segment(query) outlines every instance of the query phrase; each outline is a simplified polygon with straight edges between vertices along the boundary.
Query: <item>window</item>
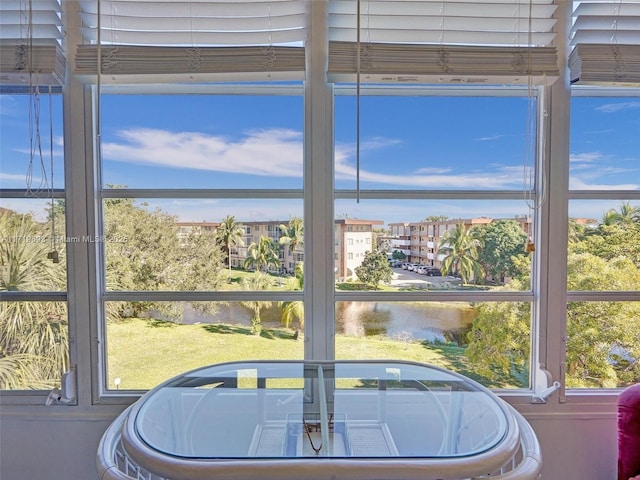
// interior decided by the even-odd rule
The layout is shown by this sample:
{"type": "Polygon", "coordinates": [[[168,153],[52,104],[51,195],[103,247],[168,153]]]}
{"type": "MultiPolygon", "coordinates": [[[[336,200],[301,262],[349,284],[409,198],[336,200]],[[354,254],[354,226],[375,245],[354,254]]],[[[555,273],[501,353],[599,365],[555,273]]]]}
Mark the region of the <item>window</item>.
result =
{"type": "Polygon", "coordinates": [[[67,250],[76,244],[89,242],[94,239],[67,236],[65,226],[65,200],[62,131],[62,96],[37,86],[32,94],[1,95],[2,136],[1,149],[2,161],[0,223],[0,329],[3,333],[0,337],[0,390],[46,390],[60,386],[61,375],[70,369],[67,299],[67,250]]]}
{"type": "MultiPolygon", "coordinates": [[[[64,18],[56,1],[33,4],[54,6],[54,15],[34,15],[56,26],[44,58],[59,58],[39,90],[41,137],[46,169],[55,172],[53,182],[36,196],[39,160],[27,169],[32,152],[27,77],[15,62],[19,37],[5,50],[6,31],[19,31],[3,3],[2,170],[2,208],[19,214],[46,244],[38,255],[58,254],[56,281],[42,275],[20,292],[3,291],[0,306],[7,312],[42,306],[47,328],[57,329],[55,379],[79,356],[92,359],[93,400],[115,401],[125,391],[146,389],[164,378],[200,363],[245,358],[401,357],[450,365],[492,387],[535,390],[547,383],[546,368],[564,382],[560,342],[567,330],[567,387],[617,387],[636,381],[637,338],[633,327],[638,299],[635,227],[615,223],[640,208],[636,172],[638,92],[610,79],[606,88],[579,87],[595,80],[577,76],[570,119],[557,112],[568,98],[560,65],[571,63],[555,34],[557,21],[571,15],[564,1],[478,3],[466,10],[449,2],[404,2],[402,15],[390,22],[394,2],[362,2],[360,88],[356,88],[356,2],[285,0],[262,5],[228,1],[223,15],[215,3],[196,2],[189,11],[168,2],[79,2],[80,16],[63,27],[74,58],[60,49],[64,18]],[[91,325],[70,349],[65,339],[84,320],[91,325]],[[464,61],[470,50],[488,60],[478,69],[464,61]],[[571,129],[571,163],[562,148],[564,131],[571,129]],[[611,337],[595,319],[611,316],[611,337]],[[176,23],[153,21],[148,9],[176,23]],[[51,116],[54,130],[48,145],[46,121],[51,116]],[[579,367],[586,354],[597,368],[579,367]],[[144,31],[126,27],[147,19],[144,31]],[[568,208],[569,248],[563,235],[568,208]],[[394,61],[412,55],[406,65],[394,61]],[[433,28],[416,29],[413,21],[433,28]]],[[[46,380],[8,388],[49,388],[60,380],[46,380]]],[[[634,28],[617,29],[621,41],[634,28]]],[[[577,48],[570,55],[586,55],[588,49],[577,48]]]]}
{"type": "Polygon", "coordinates": [[[567,308],[567,385],[576,388],[606,388],[619,387],[635,383],[640,376],[636,359],[640,357],[640,324],[637,298],[640,291],[640,175],[637,165],[637,153],[640,149],[640,140],[631,132],[640,132],[637,121],[640,108],[640,97],[623,96],[621,89],[601,89],[595,94],[576,88],[572,101],[571,157],[569,219],[568,276],[569,302],[567,308]]]}
{"type": "Polygon", "coordinates": [[[302,343],[292,339],[304,324],[301,280],[287,262],[303,239],[302,158],[302,100],[299,95],[282,96],[103,94],[101,100],[102,231],[105,241],[99,246],[103,265],[106,373],[104,389],[143,390],[198,363],[193,353],[200,351],[210,362],[252,358],[302,358],[302,343]],[[290,339],[292,345],[285,349],[276,345],[270,338],[290,339]],[[172,111],[170,116],[157,115],[158,107],[172,111]],[[171,358],[171,369],[165,365],[168,354],[171,358]],[[140,362],[134,373],[129,366],[140,362]],[[293,275],[284,277],[280,274],[291,271],[293,275]]]}

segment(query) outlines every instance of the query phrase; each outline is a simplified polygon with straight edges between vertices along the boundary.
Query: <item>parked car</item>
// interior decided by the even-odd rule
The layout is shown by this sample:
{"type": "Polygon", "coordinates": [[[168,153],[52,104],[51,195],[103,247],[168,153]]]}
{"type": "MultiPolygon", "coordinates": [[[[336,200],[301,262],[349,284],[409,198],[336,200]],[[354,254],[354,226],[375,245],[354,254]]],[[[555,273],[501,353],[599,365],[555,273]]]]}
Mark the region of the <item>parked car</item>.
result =
{"type": "Polygon", "coordinates": [[[426,275],[429,276],[442,276],[442,273],[439,268],[431,267],[427,269],[426,275]]]}

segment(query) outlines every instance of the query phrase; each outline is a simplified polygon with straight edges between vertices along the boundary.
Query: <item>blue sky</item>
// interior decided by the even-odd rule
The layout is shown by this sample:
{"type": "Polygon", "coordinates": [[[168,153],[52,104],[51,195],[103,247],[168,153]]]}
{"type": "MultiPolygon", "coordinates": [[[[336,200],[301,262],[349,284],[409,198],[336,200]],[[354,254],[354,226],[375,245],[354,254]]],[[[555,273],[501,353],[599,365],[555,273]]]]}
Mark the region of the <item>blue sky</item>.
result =
{"type": "MultiPolygon", "coordinates": [[[[300,96],[261,97],[188,95],[181,96],[103,95],[102,102],[103,184],[127,185],[132,188],[302,188],[303,128],[303,102],[300,96]]],[[[526,98],[452,97],[361,97],[361,189],[522,190],[525,173],[531,163],[527,130],[533,114],[526,98]]],[[[571,187],[577,189],[640,190],[640,98],[573,99],[571,141],[571,187]]],[[[417,221],[432,214],[467,218],[477,216],[508,217],[528,213],[526,201],[411,201],[337,200],[335,215],[382,220],[386,222],[417,221]]],[[[28,97],[0,96],[1,155],[0,185],[4,188],[25,188],[30,156],[30,138],[36,138],[33,125],[30,131],[28,97]]],[[[303,213],[301,200],[150,200],[145,201],[189,221],[218,221],[229,213],[242,220],[284,219],[303,213]]],[[[346,96],[336,96],[335,158],[336,188],[355,189],[355,98],[346,96]]],[[[50,174],[50,150],[49,97],[44,94],[40,100],[40,133],[46,177],[41,173],[39,153],[33,157],[32,186],[37,188],[50,174]]],[[[60,98],[53,98],[53,150],[55,187],[62,187],[62,138],[60,98]]],[[[570,202],[572,215],[600,218],[603,212],[621,202],[570,202]]],[[[2,207],[34,210],[35,201],[1,199],[2,207]]]]}

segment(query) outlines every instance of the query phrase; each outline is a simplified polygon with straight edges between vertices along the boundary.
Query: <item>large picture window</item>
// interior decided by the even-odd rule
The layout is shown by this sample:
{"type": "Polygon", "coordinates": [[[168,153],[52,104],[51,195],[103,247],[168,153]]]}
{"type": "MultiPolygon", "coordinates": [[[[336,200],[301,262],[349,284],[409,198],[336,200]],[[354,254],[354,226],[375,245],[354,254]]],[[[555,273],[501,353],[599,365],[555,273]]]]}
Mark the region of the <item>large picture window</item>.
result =
{"type": "Polygon", "coordinates": [[[203,362],[249,359],[303,358],[303,262],[304,256],[302,98],[295,94],[287,96],[104,94],[101,98],[101,238],[102,280],[106,368],[104,388],[123,390],[148,389],[160,381],[203,362]],[[140,351],[136,342],[145,342],[148,355],[140,367],[140,351]],[[172,111],[171,115],[158,115],[159,108],[172,111]]]}
{"type": "Polygon", "coordinates": [[[420,96],[407,87],[363,87],[361,99],[349,95],[349,87],[336,87],[335,207],[336,221],[336,357],[402,358],[440,364],[477,378],[484,384],[502,388],[528,388],[531,381],[532,305],[535,294],[531,278],[536,259],[535,249],[537,204],[534,172],[538,170],[536,139],[536,90],[503,88],[502,95],[477,87],[456,88],[456,97],[437,87],[420,89],[420,96]],[[360,124],[356,127],[358,104],[360,124]]]}

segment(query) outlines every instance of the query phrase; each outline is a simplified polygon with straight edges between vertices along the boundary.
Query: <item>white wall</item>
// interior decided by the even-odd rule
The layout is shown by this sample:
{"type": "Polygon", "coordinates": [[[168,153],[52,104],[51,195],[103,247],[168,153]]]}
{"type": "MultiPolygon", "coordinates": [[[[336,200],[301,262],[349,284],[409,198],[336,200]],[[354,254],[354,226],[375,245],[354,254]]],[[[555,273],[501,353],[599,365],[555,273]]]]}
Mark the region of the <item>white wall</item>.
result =
{"type": "MultiPolygon", "coordinates": [[[[98,480],[95,461],[98,442],[115,411],[108,415],[73,412],[71,407],[3,407],[0,413],[0,480],[98,480]]],[[[616,416],[613,408],[597,414],[573,413],[568,416],[560,413],[526,414],[539,437],[543,452],[543,480],[614,480],[616,476],[617,449],[616,436],[616,416]]],[[[537,408],[532,405],[527,410],[537,408]]]]}

